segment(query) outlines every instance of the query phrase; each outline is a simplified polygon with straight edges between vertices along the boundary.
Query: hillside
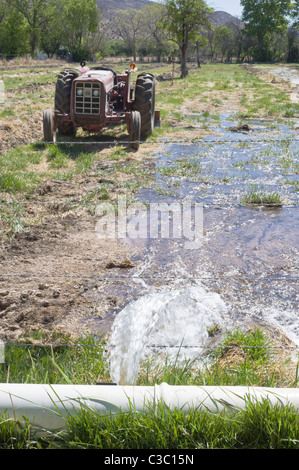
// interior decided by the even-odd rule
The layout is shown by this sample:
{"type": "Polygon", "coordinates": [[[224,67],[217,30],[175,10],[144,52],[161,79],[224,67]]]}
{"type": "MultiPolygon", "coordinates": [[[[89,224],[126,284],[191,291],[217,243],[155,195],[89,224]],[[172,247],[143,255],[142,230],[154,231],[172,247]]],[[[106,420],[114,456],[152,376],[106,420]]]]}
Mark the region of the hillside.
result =
{"type": "MultiPolygon", "coordinates": [[[[97,0],[97,3],[102,12],[104,20],[112,20],[114,12],[120,9],[125,10],[131,8],[136,9],[140,9],[147,5],[154,3],[152,1],[146,0],[97,0]]],[[[222,11],[216,11],[212,15],[211,19],[212,23],[216,26],[222,26],[228,23],[240,23],[240,20],[226,12],[222,11]]]]}
{"type": "Polygon", "coordinates": [[[104,20],[108,20],[112,19],[114,12],[118,10],[135,9],[140,9],[149,4],[152,4],[152,2],[147,0],[120,0],[122,1],[116,0],[97,0],[97,3],[103,15],[104,20]]]}
{"type": "Polygon", "coordinates": [[[223,26],[229,24],[241,24],[241,21],[236,17],[226,12],[222,11],[216,11],[212,14],[211,18],[211,22],[216,26],[223,26]]]}
{"type": "Polygon", "coordinates": [[[148,0],[120,0],[122,1],[116,0],[97,0],[97,3],[99,7],[102,11],[104,13],[110,10],[113,11],[113,10],[122,9],[128,9],[130,8],[139,9],[143,7],[147,4],[151,4],[152,2],[148,0]]]}

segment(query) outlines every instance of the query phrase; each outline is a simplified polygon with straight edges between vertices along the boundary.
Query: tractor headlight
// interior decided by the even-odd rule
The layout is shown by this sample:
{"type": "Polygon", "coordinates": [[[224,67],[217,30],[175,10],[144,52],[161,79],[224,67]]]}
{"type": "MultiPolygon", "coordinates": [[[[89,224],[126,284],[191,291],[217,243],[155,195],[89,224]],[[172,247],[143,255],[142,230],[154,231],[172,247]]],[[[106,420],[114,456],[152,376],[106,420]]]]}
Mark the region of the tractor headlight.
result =
{"type": "Polygon", "coordinates": [[[99,97],[99,90],[95,89],[93,91],[93,96],[95,97],[99,97]]]}
{"type": "Polygon", "coordinates": [[[81,88],[77,88],[76,92],[77,96],[83,96],[83,89],[81,88]]]}

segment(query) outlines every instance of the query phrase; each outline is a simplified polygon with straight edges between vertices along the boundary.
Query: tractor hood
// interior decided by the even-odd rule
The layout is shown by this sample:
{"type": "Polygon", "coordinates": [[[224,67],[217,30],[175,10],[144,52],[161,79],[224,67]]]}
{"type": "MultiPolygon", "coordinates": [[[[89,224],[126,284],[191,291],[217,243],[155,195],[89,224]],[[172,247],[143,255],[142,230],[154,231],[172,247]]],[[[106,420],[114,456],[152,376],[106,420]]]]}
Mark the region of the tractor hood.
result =
{"type": "Polygon", "coordinates": [[[115,75],[113,71],[107,70],[94,70],[92,69],[85,72],[79,77],[75,80],[78,81],[83,81],[85,82],[89,80],[97,80],[101,82],[104,86],[106,91],[108,91],[112,89],[115,83],[115,75]]]}

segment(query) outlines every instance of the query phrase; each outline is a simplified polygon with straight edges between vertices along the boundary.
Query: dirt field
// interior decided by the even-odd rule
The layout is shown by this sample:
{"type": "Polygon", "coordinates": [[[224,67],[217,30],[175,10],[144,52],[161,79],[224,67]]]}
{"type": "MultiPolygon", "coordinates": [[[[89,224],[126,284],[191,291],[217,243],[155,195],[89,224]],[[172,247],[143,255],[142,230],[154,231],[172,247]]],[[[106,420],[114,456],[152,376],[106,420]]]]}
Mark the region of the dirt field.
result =
{"type": "MultiPolygon", "coordinates": [[[[15,339],[32,330],[42,328],[52,330],[56,328],[78,336],[84,331],[89,318],[104,318],[106,310],[112,306],[122,306],[122,297],[109,296],[106,292],[106,274],[114,270],[116,274],[135,266],[129,259],[135,252],[123,242],[99,240],[95,233],[96,218],[93,210],[89,210],[84,203],[80,203],[86,194],[105,183],[110,183],[106,168],[105,157],[111,153],[111,147],[99,144],[95,149],[99,157],[94,168],[69,180],[45,180],[36,186],[30,200],[24,203],[23,195],[16,197],[22,201],[27,219],[35,222],[26,224],[23,230],[1,239],[0,266],[0,336],[9,339],[15,339]]],[[[3,77],[13,83],[14,78],[25,78],[25,83],[16,89],[15,85],[5,90],[6,108],[13,109],[13,118],[9,115],[1,119],[0,124],[1,143],[32,143],[42,140],[42,110],[52,106],[55,84],[55,78],[60,69],[53,68],[38,70],[33,69],[17,70],[12,68],[11,72],[6,70],[3,77]],[[52,79],[43,83],[42,79],[50,75],[52,79]]],[[[113,174],[113,187],[111,191],[111,199],[116,199],[118,192],[118,181],[122,182],[133,175],[122,173],[113,174]]],[[[142,160],[145,150],[141,149],[138,154],[124,152],[124,162],[129,165],[131,161],[142,160]]],[[[15,195],[2,193],[1,201],[7,203],[15,201],[15,195]]],[[[43,174],[48,165],[43,160],[36,171],[43,174]]],[[[6,151],[12,147],[2,145],[2,152],[6,151]]]]}
{"type": "MultiPolygon", "coordinates": [[[[5,226],[1,240],[0,263],[0,337],[7,339],[22,338],[25,333],[41,328],[51,331],[58,329],[77,336],[89,330],[91,325],[94,332],[98,321],[100,335],[108,331],[116,311],[126,304],[128,298],[122,293],[124,285],[116,278],[142,264],[142,248],[118,241],[106,241],[98,239],[95,233],[97,218],[91,206],[87,203],[90,195],[109,185],[109,200],[116,202],[126,182],[132,184],[136,179],[136,172],[119,169],[123,167],[138,168],[140,179],[142,168],[148,170],[154,157],[155,150],[163,147],[163,143],[144,143],[138,152],[127,152],[125,144],[116,145],[121,150],[117,159],[110,158],[115,150],[114,146],[101,144],[100,139],[106,139],[107,135],[99,138],[99,146],[88,146],[89,137],[84,135],[88,150],[96,153],[97,157],[86,171],[75,174],[72,178],[55,178],[50,171],[49,161],[43,157],[33,169],[41,178],[29,195],[0,192],[2,216],[9,203],[21,203],[25,221],[23,229],[6,232],[5,226]]],[[[0,140],[2,144],[17,143],[33,143],[42,140],[42,111],[53,102],[55,77],[59,69],[54,68],[43,69],[15,69],[3,71],[3,79],[8,83],[5,93],[5,110],[12,112],[1,116],[0,127],[0,140]],[[14,78],[20,79],[20,83],[14,82],[14,78]]],[[[210,114],[231,109],[242,111],[240,100],[243,94],[242,89],[233,89],[228,92],[229,100],[215,105],[215,99],[222,97],[225,90],[208,94],[210,101],[201,102],[201,96],[194,97],[182,104],[180,111],[184,112],[192,107],[204,111],[209,110],[210,114]]],[[[182,127],[176,118],[167,116],[167,123],[171,128],[172,138],[181,139],[199,138],[212,132],[202,127],[182,127]]],[[[254,71],[270,84],[273,79],[280,89],[286,91],[294,97],[294,89],[290,84],[263,71],[254,71]]],[[[157,108],[160,104],[159,98],[163,81],[157,81],[157,108]]],[[[2,145],[2,154],[12,148],[2,145]]],[[[91,200],[93,205],[100,201],[96,197],[91,200]]],[[[168,128],[164,129],[164,137],[168,135],[168,128]]],[[[150,180],[154,176],[149,172],[147,176],[150,180]]],[[[171,91],[171,80],[166,87],[171,91]]],[[[160,133],[163,138],[163,123],[160,133]]],[[[72,170],[72,161],[67,169],[72,170]]]]}

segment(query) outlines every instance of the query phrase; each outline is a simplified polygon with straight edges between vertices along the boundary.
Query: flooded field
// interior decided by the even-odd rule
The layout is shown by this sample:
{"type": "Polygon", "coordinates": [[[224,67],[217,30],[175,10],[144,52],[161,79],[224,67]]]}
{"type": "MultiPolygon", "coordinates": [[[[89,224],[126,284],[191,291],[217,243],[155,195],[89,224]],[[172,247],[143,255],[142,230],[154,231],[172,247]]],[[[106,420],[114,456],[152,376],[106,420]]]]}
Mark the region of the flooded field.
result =
{"type": "MultiPolygon", "coordinates": [[[[155,161],[159,190],[145,189],[139,192],[139,201],[148,204],[165,202],[169,204],[186,201],[203,204],[203,244],[197,249],[186,249],[183,241],[175,239],[156,239],[136,240],[131,243],[145,243],[141,262],[133,277],[126,280],[127,293],[135,299],[118,314],[112,328],[112,358],[117,380],[132,382],[132,373],[145,356],[163,351],[176,356],[179,350],[183,358],[196,358],[210,341],[207,331],[216,327],[223,332],[239,326],[251,327],[261,325],[265,328],[281,331],[290,341],[299,347],[298,294],[298,197],[299,143],[294,126],[269,122],[248,121],[249,130],[239,129],[232,116],[221,116],[215,127],[219,135],[205,138],[195,143],[165,143],[163,151],[157,153],[155,161]],[[251,203],[247,196],[251,194],[276,195],[259,204],[251,203]]],[[[195,123],[199,116],[191,115],[195,123]]]]}
{"type": "MultiPolygon", "coordinates": [[[[70,145],[45,146],[29,145],[42,140],[42,111],[52,107],[58,70],[54,68],[3,71],[6,99],[0,125],[2,143],[0,173],[1,230],[0,275],[0,336],[13,341],[40,329],[52,335],[57,330],[76,337],[86,332],[99,337],[108,335],[114,381],[134,382],[141,359],[162,352],[190,358],[200,358],[207,347],[215,345],[226,331],[238,327],[262,326],[285,348],[299,348],[298,296],[298,142],[297,69],[284,66],[258,68],[227,64],[208,64],[200,69],[192,69],[189,78],[183,82],[176,76],[167,79],[171,69],[168,63],[162,68],[145,64],[156,76],[157,107],[161,110],[161,127],[135,152],[129,152],[126,143],[127,133],[117,128],[95,135],[86,135],[82,130],[70,145]],[[97,236],[95,228],[99,219],[94,209],[101,201],[116,205],[119,195],[126,195],[128,202],[135,201],[146,210],[146,227],[150,226],[150,209],[156,204],[182,208],[200,208],[201,223],[199,245],[191,247],[182,236],[145,236],[101,241],[97,236]],[[111,270],[108,262],[116,260],[111,270]]],[[[169,226],[175,227],[177,214],[169,211],[169,226]]]]}

